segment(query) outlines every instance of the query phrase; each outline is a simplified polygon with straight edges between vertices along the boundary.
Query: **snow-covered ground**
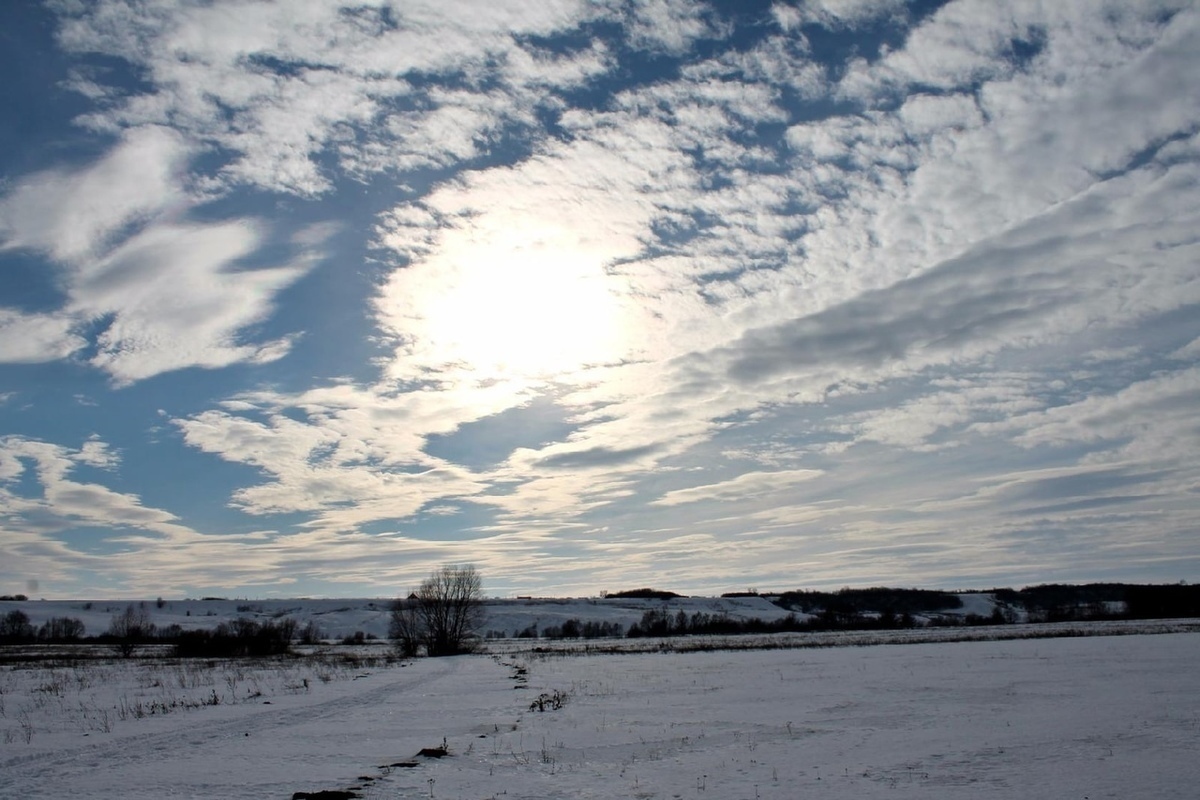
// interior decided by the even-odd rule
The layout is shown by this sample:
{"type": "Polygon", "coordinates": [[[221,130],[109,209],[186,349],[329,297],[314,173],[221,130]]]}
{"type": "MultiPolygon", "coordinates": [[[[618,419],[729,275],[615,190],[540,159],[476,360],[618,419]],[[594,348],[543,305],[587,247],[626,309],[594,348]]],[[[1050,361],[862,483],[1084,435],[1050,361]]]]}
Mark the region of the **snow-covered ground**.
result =
{"type": "Polygon", "coordinates": [[[653,798],[698,800],[736,798],[1193,798],[1200,783],[1200,684],[1192,678],[1200,656],[1200,635],[1166,634],[749,651],[578,655],[525,651],[369,666],[339,661],[339,653],[379,653],[384,647],[338,650],[321,662],[202,663],[115,661],[57,667],[4,667],[1,672],[0,798],[290,798],[294,792],[359,788],[363,798],[653,798]],[[138,702],[194,696],[219,703],[183,703],[162,713],[131,713],[138,702]],[[444,759],[416,757],[418,750],[443,746],[450,752],[444,759]]]}

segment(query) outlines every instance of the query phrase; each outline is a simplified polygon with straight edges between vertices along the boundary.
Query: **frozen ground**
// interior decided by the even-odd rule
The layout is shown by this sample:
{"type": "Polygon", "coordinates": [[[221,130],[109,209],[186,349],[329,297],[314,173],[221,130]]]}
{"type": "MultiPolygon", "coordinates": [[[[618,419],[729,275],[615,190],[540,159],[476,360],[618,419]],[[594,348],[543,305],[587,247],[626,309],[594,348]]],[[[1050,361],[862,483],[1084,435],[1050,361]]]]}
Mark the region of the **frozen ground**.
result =
{"type": "Polygon", "coordinates": [[[4,731],[15,733],[0,749],[0,798],[291,798],[292,792],[360,788],[364,798],[789,798],[1194,798],[1200,782],[1200,684],[1193,677],[1200,658],[1200,635],[1171,634],[806,649],[572,656],[533,652],[474,656],[363,668],[325,664],[328,680],[270,667],[252,675],[247,665],[212,664],[210,675],[179,678],[178,665],[120,662],[59,670],[3,668],[4,731]],[[105,726],[71,714],[77,705],[115,709],[152,696],[179,697],[190,679],[200,697],[215,690],[222,702],[118,719],[105,726]],[[444,738],[450,754],[443,759],[413,758],[420,749],[440,747],[444,738]],[[561,709],[530,710],[535,698],[558,694],[561,709]],[[32,729],[28,742],[17,719],[24,708],[32,729]]]}

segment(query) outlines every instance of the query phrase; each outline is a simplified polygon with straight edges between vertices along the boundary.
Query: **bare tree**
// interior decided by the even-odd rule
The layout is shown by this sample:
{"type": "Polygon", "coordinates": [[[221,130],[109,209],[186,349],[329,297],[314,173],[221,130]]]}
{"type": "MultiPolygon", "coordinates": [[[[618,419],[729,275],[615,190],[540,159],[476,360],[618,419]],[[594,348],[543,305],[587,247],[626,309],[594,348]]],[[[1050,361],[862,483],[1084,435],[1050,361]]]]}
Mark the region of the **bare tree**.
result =
{"type": "Polygon", "coordinates": [[[419,602],[415,592],[412,596],[395,600],[392,605],[389,635],[402,656],[410,658],[417,656],[425,640],[425,632],[421,615],[418,609],[419,602]]]}
{"type": "Polygon", "coordinates": [[[390,634],[404,655],[416,655],[422,645],[429,656],[443,656],[469,652],[473,649],[472,634],[483,624],[482,580],[475,567],[469,566],[446,566],[435,572],[427,579],[409,597],[396,600],[392,607],[390,634]]]}
{"type": "Polygon", "coordinates": [[[11,643],[18,643],[34,639],[35,632],[27,614],[17,608],[0,617],[0,642],[11,643]]]}
{"type": "Polygon", "coordinates": [[[113,616],[107,633],[114,639],[114,646],[125,657],[131,656],[137,646],[153,636],[155,627],[151,620],[150,615],[143,602],[137,605],[130,603],[124,611],[113,616]]]}

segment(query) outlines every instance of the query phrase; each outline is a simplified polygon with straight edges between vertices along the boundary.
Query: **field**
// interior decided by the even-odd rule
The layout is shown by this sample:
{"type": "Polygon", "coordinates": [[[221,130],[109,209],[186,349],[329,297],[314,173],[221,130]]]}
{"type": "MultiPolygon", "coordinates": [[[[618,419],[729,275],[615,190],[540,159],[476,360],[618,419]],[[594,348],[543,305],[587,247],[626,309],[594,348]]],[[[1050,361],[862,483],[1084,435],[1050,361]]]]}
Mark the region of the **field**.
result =
{"type": "Polygon", "coordinates": [[[363,798],[808,798],[1192,798],[1200,781],[1200,686],[1194,678],[1200,643],[1196,633],[1161,634],[729,651],[579,654],[521,649],[458,658],[386,663],[383,646],[333,650],[323,657],[271,662],[182,662],[134,659],[4,667],[0,674],[1,702],[0,796],[16,798],[291,798],[295,792],[354,791],[363,798]]]}

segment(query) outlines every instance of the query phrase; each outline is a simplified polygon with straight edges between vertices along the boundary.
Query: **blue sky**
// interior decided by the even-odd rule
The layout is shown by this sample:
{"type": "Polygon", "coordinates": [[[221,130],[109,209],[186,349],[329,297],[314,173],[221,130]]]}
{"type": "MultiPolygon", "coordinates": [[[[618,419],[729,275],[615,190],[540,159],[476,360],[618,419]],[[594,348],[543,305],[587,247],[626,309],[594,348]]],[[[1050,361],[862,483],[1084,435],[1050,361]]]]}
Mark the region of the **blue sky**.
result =
{"type": "Polygon", "coordinates": [[[390,595],[446,563],[475,563],[490,594],[583,594],[647,585],[687,592],[881,585],[978,588],[1059,581],[1200,579],[1200,93],[1200,9],[1195,2],[812,0],[808,2],[706,3],[671,0],[428,1],[22,0],[0,10],[0,591],[51,597],[390,595]]]}

